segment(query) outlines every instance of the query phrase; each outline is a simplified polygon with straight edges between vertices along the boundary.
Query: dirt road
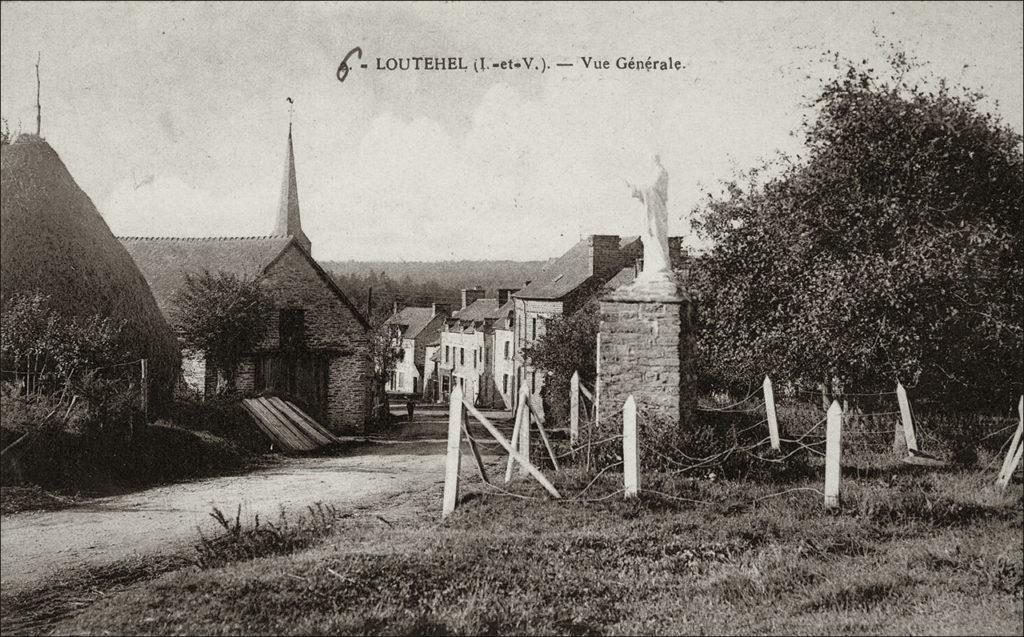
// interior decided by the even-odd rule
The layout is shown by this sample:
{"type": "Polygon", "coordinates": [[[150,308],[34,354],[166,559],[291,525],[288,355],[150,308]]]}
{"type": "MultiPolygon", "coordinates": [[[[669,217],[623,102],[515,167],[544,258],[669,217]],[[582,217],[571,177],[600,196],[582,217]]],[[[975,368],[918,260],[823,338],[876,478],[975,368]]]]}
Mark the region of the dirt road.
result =
{"type": "Polygon", "coordinates": [[[440,501],[444,472],[444,442],[434,442],[445,435],[446,413],[438,408],[418,411],[415,426],[397,434],[391,443],[359,445],[339,457],[293,458],[273,467],[246,474],[164,486],[125,495],[97,499],[70,509],[21,513],[5,516],[0,525],[0,588],[5,594],[33,585],[57,570],[75,566],[107,564],[136,554],[144,555],[170,551],[188,544],[197,538],[197,528],[214,531],[216,527],[209,514],[214,505],[232,517],[241,503],[243,516],[259,513],[262,519],[275,518],[281,506],[292,513],[319,501],[343,508],[371,506],[384,497],[426,489],[436,489],[440,501]]]}

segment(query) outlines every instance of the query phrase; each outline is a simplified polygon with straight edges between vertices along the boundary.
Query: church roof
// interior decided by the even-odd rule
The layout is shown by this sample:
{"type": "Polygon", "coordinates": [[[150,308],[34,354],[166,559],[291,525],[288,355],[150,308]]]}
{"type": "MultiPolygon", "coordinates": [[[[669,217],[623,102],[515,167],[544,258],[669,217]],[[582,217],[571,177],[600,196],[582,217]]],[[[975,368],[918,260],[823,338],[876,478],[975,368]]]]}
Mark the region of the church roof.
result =
{"type": "MultiPolygon", "coordinates": [[[[262,275],[290,245],[297,241],[296,237],[275,235],[244,237],[205,237],[201,238],[128,236],[118,238],[138,266],[148,283],[163,315],[173,320],[174,296],[184,283],[186,274],[195,274],[206,270],[212,273],[223,272],[250,279],[262,275]]],[[[306,251],[301,251],[307,260],[325,283],[352,311],[365,328],[370,325],[329,276],[306,251]]]]}

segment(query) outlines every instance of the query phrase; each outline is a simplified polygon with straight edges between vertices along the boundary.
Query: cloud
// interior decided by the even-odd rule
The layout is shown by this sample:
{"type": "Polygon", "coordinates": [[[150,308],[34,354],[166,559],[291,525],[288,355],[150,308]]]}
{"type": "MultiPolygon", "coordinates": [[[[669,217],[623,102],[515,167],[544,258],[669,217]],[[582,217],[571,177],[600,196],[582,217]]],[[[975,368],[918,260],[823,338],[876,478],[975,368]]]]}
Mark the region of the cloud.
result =
{"type": "Polygon", "coordinates": [[[175,175],[155,176],[150,182],[137,186],[129,176],[116,186],[100,209],[108,224],[116,234],[124,236],[231,236],[268,234],[273,231],[272,188],[265,191],[252,190],[214,193],[194,187],[175,175]]]}

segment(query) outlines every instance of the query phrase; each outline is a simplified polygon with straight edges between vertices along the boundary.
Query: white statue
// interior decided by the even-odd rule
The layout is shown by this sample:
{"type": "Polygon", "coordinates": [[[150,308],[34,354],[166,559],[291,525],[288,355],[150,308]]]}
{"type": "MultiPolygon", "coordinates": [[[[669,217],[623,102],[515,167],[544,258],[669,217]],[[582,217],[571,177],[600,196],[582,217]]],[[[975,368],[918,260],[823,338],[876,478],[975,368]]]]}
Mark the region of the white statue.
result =
{"type": "Polygon", "coordinates": [[[631,184],[633,197],[637,198],[647,207],[641,236],[643,245],[643,269],[637,279],[638,283],[657,280],[661,281],[671,277],[671,266],[668,239],[668,219],[667,202],[668,174],[662,164],[659,156],[655,155],[651,173],[646,184],[638,186],[631,184]]]}

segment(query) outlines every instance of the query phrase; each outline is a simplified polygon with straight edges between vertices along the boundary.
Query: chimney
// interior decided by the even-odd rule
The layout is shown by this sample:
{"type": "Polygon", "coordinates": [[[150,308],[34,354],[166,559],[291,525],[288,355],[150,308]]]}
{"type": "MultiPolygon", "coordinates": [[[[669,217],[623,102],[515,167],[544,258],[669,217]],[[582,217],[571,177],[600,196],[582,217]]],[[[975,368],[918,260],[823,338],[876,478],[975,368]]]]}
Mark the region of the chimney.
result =
{"type": "Polygon", "coordinates": [[[600,278],[608,279],[615,275],[621,269],[629,264],[619,249],[620,239],[618,235],[590,235],[588,241],[590,256],[590,275],[600,278]]]}
{"type": "Polygon", "coordinates": [[[500,307],[507,303],[511,296],[513,294],[518,291],[518,288],[500,288],[497,290],[497,294],[498,306],[500,307]]]}
{"type": "Polygon", "coordinates": [[[446,303],[442,303],[432,302],[432,317],[436,316],[441,313],[447,316],[451,314],[450,304],[446,303]]]}
{"type": "Polygon", "coordinates": [[[392,315],[396,315],[398,312],[398,304],[397,300],[393,302],[393,304],[392,315]]]}
{"type": "Polygon", "coordinates": [[[483,298],[485,294],[485,290],[479,287],[470,288],[462,289],[461,294],[461,309],[464,309],[480,298],[483,298]]]}

